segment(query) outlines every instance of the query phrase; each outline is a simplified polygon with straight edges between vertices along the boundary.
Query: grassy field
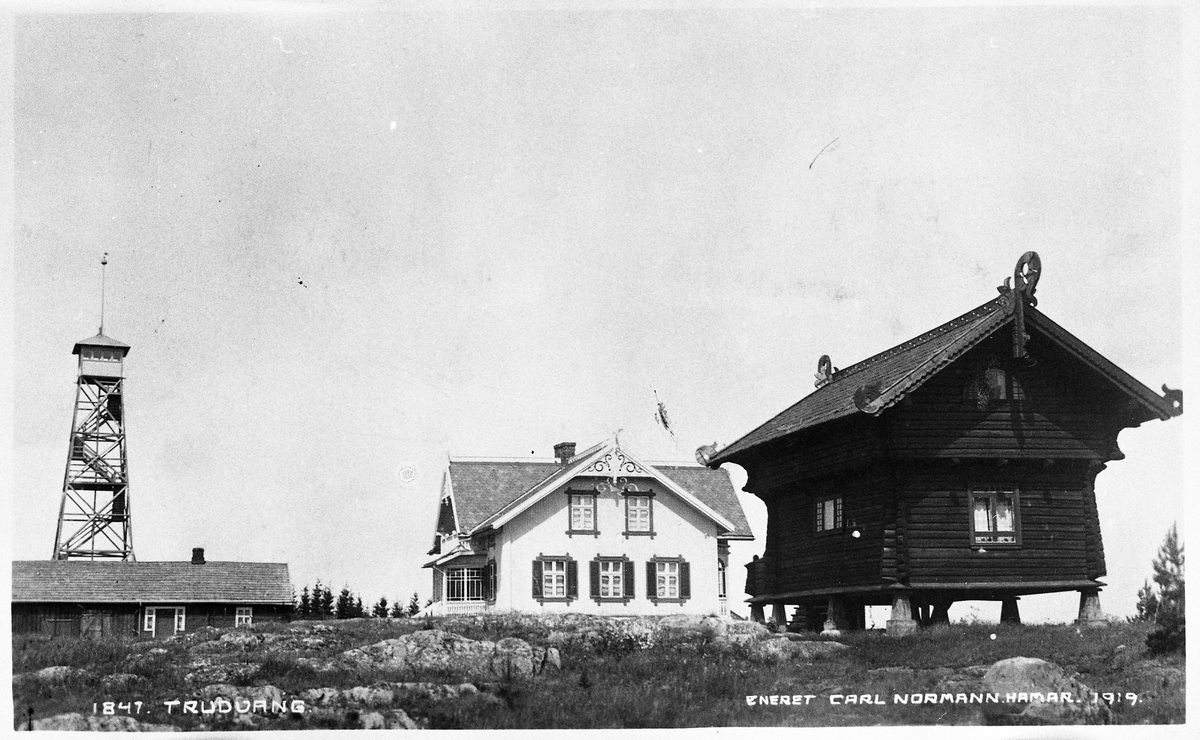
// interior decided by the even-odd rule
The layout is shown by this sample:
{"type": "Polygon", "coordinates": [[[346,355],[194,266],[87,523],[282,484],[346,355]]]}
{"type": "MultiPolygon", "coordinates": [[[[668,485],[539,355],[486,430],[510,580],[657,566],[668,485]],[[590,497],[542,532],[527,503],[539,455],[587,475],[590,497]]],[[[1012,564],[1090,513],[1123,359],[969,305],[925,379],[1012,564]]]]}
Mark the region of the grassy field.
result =
{"type": "MultiPolygon", "coordinates": [[[[1182,654],[1153,659],[1143,647],[1148,626],[1130,623],[1080,631],[1073,626],[958,624],[928,629],[904,638],[889,638],[875,631],[848,633],[840,640],[850,648],[799,661],[768,662],[742,646],[717,643],[701,635],[646,644],[618,639],[562,647],[562,669],[531,678],[481,686],[492,696],[440,702],[416,695],[398,697],[396,705],[430,728],[606,728],[747,726],[945,725],[981,723],[978,705],[958,704],[903,705],[892,702],[893,695],[929,692],[977,682],[983,668],[1014,655],[1052,660],[1096,692],[1113,692],[1112,718],[1118,724],[1167,724],[1184,722],[1184,659],[1182,654]],[[806,695],[814,697],[802,705],[748,706],[747,696],[806,695]],[[851,695],[882,699],[882,703],[832,704],[830,696],[851,695]]],[[[491,617],[427,620],[356,620],[324,623],[315,634],[321,639],[299,651],[282,640],[224,654],[194,649],[222,634],[209,629],[177,640],[131,642],[13,637],[14,712],[19,722],[30,707],[38,718],[72,711],[92,715],[94,702],[139,702],[151,715],[137,717],[144,721],[173,724],[183,729],[228,729],[227,719],[166,715],[161,708],[166,700],[195,698],[211,665],[229,673],[231,685],[273,685],[289,696],[316,687],[348,688],[390,682],[461,682],[457,676],[350,667],[319,669],[342,651],[433,626],[478,640],[516,636],[544,646],[551,628],[535,621],[491,617]],[[69,666],[83,671],[47,679],[26,677],[49,666],[69,666]]],[[[287,714],[261,725],[262,730],[356,726],[357,714],[348,711],[339,717],[287,714]]],[[[254,631],[284,637],[296,631],[292,624],[257,626],[254,631]]]]}

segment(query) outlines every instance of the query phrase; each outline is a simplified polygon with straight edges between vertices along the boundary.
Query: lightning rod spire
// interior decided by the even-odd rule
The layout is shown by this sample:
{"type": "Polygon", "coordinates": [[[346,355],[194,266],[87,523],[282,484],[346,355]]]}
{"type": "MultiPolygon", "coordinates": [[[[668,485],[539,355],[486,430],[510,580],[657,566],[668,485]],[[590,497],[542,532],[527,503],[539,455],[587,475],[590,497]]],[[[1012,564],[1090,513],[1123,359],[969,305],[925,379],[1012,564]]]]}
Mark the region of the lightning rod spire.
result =
{"type": "Polygon", "coordinates": [[[104,327],[104,314],[105,292],[105,283],[107,259],[107,252],[104,252],[101,260],[102,272],[102,288],[101,301],[100,324],[99,333],[103,335],[104,327]]]}

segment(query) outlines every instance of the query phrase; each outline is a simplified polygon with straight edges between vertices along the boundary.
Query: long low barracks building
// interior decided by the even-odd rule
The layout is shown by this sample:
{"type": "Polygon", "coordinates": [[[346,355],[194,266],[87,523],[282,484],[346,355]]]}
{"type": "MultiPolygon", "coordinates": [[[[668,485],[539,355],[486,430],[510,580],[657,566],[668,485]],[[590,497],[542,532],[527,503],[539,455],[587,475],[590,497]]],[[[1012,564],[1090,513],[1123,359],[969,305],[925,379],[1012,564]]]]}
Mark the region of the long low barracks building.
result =
{"type": "Polygon", "coordinates": [[[42,633],[50,635],[164,637],[187,632],[205,626],[228,628],[284,619],[292,607],[292,592],[287,563],[206,562],[202,548],[194,549],[192,561],[127,562],[46,560],[12,562],[12,628],[14,633],[42,633]]]}

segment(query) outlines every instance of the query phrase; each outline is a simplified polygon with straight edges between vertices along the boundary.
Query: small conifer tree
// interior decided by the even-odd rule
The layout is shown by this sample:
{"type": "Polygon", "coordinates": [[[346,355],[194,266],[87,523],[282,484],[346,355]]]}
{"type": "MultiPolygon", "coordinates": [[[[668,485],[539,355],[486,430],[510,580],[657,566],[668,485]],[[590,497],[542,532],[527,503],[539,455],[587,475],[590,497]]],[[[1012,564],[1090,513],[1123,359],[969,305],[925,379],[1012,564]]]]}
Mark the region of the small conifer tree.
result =
{"type": "Polygon", "coordinates": [[[372,616],[378,618],[384,618],[388,616],[388,601],[385,597],[381,597],[381,599],[376,603],[372,609],[372,616]]]}
{"type": "Polygon", "coordinates": [[[301,591],[299,603],[299,617],[306,620],[310,615],[312,604],[308,586],[304,586],[301,591]]]}
{"type": "Polygon", "coordinates": [[[333,617],[335,613],[334,606],[334,598],[330,589],[326,586],[321,586],[322,590],[320,598],[320,612],[321,618],[327,619],[333,617]]]}
{"type": "Polygon", "coordinates": [[[421,609],[418,593],[414,591],[408,605],[408,614],[410,617],[416,615],[421,609]]]}
{"type": "Polygon", "coordinates": [[[335,618],[340,620],[348,618],[352,616],[353,601],[348,585],[344,585],[337,598],[334,615],[335,618]]]}
{"type": "Polygon", "coordinates": [[[1179,542],[1177,528],[1174,524],[1167,534],[1152,565],[1154,572],[1153,579],[1158,587],[1158,601],[1155,619],[1156,628],[1147,638],[1146,642],[1152,653],[1160,654],[1185,649],[1185,595],[1183,546],[1179,542]]]}
{"type": "Polygon", "coordinates": [[[407,616],[407,612],[405,607],[401,600],[397,599],[391,606],[390,616],[394,618],[399,618],[407,616]]]}

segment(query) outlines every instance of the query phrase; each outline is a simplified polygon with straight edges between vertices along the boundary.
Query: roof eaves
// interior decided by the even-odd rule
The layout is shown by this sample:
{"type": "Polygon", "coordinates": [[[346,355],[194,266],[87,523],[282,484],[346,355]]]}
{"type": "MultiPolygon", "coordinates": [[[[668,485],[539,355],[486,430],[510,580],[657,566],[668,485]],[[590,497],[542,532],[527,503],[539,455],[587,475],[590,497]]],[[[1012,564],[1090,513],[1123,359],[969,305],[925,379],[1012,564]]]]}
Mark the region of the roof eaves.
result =
{"type": "Polygon", "coordinates": [[[771,417],[722,449],[713,454],[709,467],[715,468],[726,462],[731,462],[733,456],[786,435],[775,435],[750,444],[742,444],[747,440],[798,405],[810,399],[817,393],[828,392],[851,377],[901,352],[914,348],[962,325],[989,316],[1006,315],[1012,304],[1004,293],[985,303],[920,335],[851,365],[834,373],[832,381],[771,417]]]}
{"type": "Polygon", "coordinates": [[[1031,307],[1027,307],[1025,317],[1044,331],[1062,347],[1075,356],[1094,367],[1112,382],[1139,401],[1155,416],[1163,420],[1178,415],[1168,399],[1161,396],[1042,313],[1031,307]]]}
{"type": "Polygon", "coordinates": [[[860,409],[865,413],[876,415],[889,408],[920,387],[932,376],[1007,323],[1012,314],[998,311],[981,320],[979,326],[951,344],[933,355],[901,377],[875,399],[860,409]]]}
{"type": "Polygon", "coordinates": [[[487,528],[502,525],[537,499],[540,492],[548,488],[553,488],[550,483],[559,479],[568,479],[574,477],[587,468],[602,453],[607,450],[611,443],[602,443],[588,450],[590,454],[573,457],[571,464],[552,470],[547,476],[476,525],[469,534],[474,534],[487,528]]]}

